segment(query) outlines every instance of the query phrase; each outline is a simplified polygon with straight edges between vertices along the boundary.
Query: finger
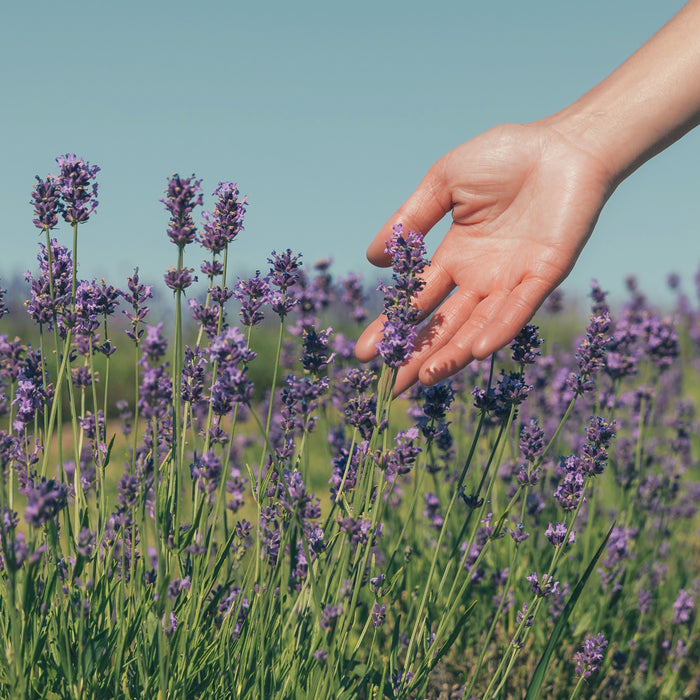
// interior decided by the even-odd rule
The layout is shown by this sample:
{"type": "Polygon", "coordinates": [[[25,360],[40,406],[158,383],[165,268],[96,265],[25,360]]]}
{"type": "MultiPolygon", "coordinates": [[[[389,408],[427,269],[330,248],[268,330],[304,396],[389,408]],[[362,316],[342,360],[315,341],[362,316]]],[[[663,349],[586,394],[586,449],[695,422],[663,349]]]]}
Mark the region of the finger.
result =
{"type": "Polygon", "coordinates": [[[381,340],[383,326],[386,319],[385,315],[381,315],[368,325],[356,342],[355,349],[355,355],[360,362],[368,362],[374,358],[377,354],[376,344],[381,340]]]}
{"type": "Polygon", "coordinates": [[[490,294],[477,304],[467,321],[456,331],[451,339],[440,349],[428,358],[421,367],[419,374],[420,381],[428,386],[433,385],[457,372],[474,359],[473,348],[474,344],[482,335],[485,329],[497,318],[510,294],[510,290],[499,290],[490,294]]]}
{"type": "Polygon", "coordinates": [[[400,394],[412,385],[418,378],[421,366],[434,354],[447,344],[470,317],[480,300],[475,292],[458,290],[454,295],[446,299],[421,331],[416,339],[414,350],[409,361],[398,370],[394,390],[395,395],[400,394]]]}
{"type": "Polygon", "coordinates": [[[528,322],[555,286],[540,278],[529,278],[520,283],[508,296],[499,313],[484,329],[480,337],[473,342],[472,353],[475,359],[483,359],[492,353],[510,343],[513,339],[528,322]]]}
{"type": "Polygon", "coordinates": [[[384,225],[370,244],[367,251],[367,258],[373,264],[384,268],[391,264],[390,256],[385,252],[387,242],[391,237],[394,225],[401,223],[406,231],[413,230],[425,234],[452,209],[452,196],[447,185],[445,174],[445,161],[444,156],[430,168],[416,189],[406,201],[384,225]]]}

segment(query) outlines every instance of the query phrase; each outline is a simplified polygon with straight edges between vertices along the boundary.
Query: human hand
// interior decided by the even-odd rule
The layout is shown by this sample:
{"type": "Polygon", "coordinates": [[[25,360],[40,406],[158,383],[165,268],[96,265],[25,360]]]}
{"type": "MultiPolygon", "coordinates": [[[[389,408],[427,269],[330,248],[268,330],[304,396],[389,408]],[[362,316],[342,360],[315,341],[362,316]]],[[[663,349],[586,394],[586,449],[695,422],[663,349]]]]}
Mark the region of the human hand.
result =
{"type": "MultiPolygon", "coordinates": [[[[419,379],[425,385],[433,385],[458,371],[474,359],[483,359],[512,340],[554,288],[568,275],[592,231],[600,211],[612,190],[612,178],[604,163],[573,143],[545,121],[526,125],[503,125],[492,129],[449,152],[432,166],[416,190],[381,229],[368,248],[367,257],[373,264],[386,267],[391,263],[384,249],[394,224],[402,223],[404,231],[415,230],[425,234],[451,210],[453,221],[424,274],[425,286],[413,302],[426,316],[436,310],[417,338],[413,355],[398,371],[394,394],[399,394],[419,379]]],[[[376,355],[376,343],[380,340],[383,322],[382,315],[368,326],[355,345],[357,358],[366,362],[376,355]]]]}

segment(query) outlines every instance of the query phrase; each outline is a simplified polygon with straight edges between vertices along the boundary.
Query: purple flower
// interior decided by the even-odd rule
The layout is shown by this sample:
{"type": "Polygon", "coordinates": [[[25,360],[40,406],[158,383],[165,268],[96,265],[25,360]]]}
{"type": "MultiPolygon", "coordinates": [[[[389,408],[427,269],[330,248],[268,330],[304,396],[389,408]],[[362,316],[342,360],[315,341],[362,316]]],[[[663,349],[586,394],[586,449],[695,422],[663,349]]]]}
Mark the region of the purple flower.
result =
{"type": "Polygon", "coordinates": [[[471,392],[474,399],[474,405],[476,409],[501,421],[507,420],[511,413],[511,409],[521,404],[527,397],[533,388],[525,383],[520,373],[512,372],[506,374],[502,369],[495,386],[484,389],[476,387],[471,392]]]}
{"type": "Polygon", "coordinates": [[[518,544],[526,540],[530,535],[530,533],[524,530],[524,523],[521,522],[517,524],[515,529],[509,529],[509,533],[516,544],[518,544]]]}
{"type": "Polygon", "coordinates": [[[335,626],[337,620],[343,613],[343,609],[341,605],[327,605],[323,610],[321,614],[320,626],[322,630],[332,630],[335,626]]]}
{"type": "Polygon", "coordinates": [[[182,268],[178,271],[174,266],[170,266],[164,276],[165,285],[176,292],[183,291],[192,285],[197,279],[197,277],[193,275],[194,269],[192,268],[182,268]]]}
{"type": "Polygon", "coordinates": [[[389,367],[397,368],[405,362],[413,351],[416,334],[415,324],[422,314],[412,303],[415,296],[424,286],[424,281],[420,276],[427,265],[425,248],[422,235],[414,231],[410,231],[404,236],[403,228],[400,224],[395,226],[392,236],[386,245],[386,252],[391,256],[394,283],[391,287],[380,282],[379,289],[384,295],[384,309],[385,319],[382,331],[383,336],[377,347],[379,354],[389,367]]]}
{"type": "Polygon", "coordinates": [[[199,489],[204,492],[210,501],[219,484],[222,471],[221,461],[213,451],[209,451],[197,458],[191,467],[193,476],[196,480],[199,489]]]}
{"type": "Polygon", "coordinates": [[[640,589],[637,594],[638,598],[637,608],[640,614],[646,613],[650,611],[653,599],[653,595],[651,591],[644,589],[640,589]]]}
{"type": "Polygon", "coordinates": [[[427,518],[431,523],[434,529],[439,531],[444,523],[444,518],[440,511],[440,504],[437,496],[433,493],[429,492],[424,495],[426,506],[423,513],[423,517],[427,518]]]}
{"type": "Polygon", "coordinates": [[[386,452],[382,457],[388,480],[392,478],[396,475],[400,475],[408,473],[414,464],[417,457],[422,449],[414,443],[418,438],[419,432],[417,428],[410,428],[410,429],[399,431],[394,440],[394,448],[386,452]]]}
{"type": "Polygon", "coordinates": [[[566,458],[561,458],[561,469],[563,475],[555,492],[554,497],[565,511],[572,511],[576,509],[582,497],[585,484],[585,477],[581,462],[574,454],[566,458]]]}
{"type": "Polygon", "coordinates": [[[145,367],[142,373],[142,378],[139,393],[138,407],[141,415],[146,418],[163,417],[169,413],[172,396],[172,386],[170,377],[167,373],[167,364],[154,367],[145,367]]]}
{"type": "Polygon", "coordinates": [[[96,538],[95,533],[83,526],[76,539],[76,550],[77,554],[87,559],[91,559],[95,550],[96,542],[96,538]]]}
{"type": "Polygon", "coordinates": [[[541,356],[539,349],[543,341],[539,334],[539,328],[528,323],[516,336],[511,343],[512,357],[513,361],[522,365],[535,363],[538,356],[541,356]]]}
{"type": "Polygon", "coordinates": [[[542,575],[541,580],[535,571],[525,578],[530,584],[531,591],[538,597],[547,597],[558,591],[560,585],[558,581],[553,581],[553,577],[546,574],[542,575]]]}
{"type": "Polygon", "coordinates": [[[195,180],[193,175],[189,178],[182,178],[177,174],[173,174],[170,179],[165,193],[166,197],[160,200],[165,206],[171,217],[168,226],[168,238],[181,249],[195,240],[196,230],[192,215],[194,208],[202,204],[203,199],[201,187],[201,180],[195,180]]]}
{"type": "Polygon", "coordinates": [[[673,609],[674,613],[672,621],[674,625],[689,623],[692,619],[694,611],[694,596],[689,590],[681,589],[673,605],[673,609]]]}
{"type": "Polygon", "coordinates": [[[297,284],[300,276],[300,255],[295,255],[288,249],[280,254],[273,251],[268,261],[271,266],[268,278],[271,286],[275,288],[271,295],[271,308],[282,319],[297,305],[298,299],[289,290],[297,284]]]}
{"type": "Polygon", "coordinates": [[[297,284],[300,274],[300,254],[294,255],[290,248],[282,253],[272,252],[268,262],[271,266],[269,277],[270,284],[280,290],[284,291],[297,284]]]}
{"type": "Polygon", "coordinates": [[[543,453],[545,445],[544,440],[544,432],[536,418],[532,418],[528,424],[523,426],[521,430],[519,443],[520,453],[523,459],[531,463],[535,463],[543,453]]]}
{"type": "Polygon", "coordinates": [[[313,328],[305,328],[303,336],[303,354],[301,361],[304,369],[317,376],[324,371],[333,360],[335,353],[329,352],[329,338],[333,331],[330,327],[323,331],[317,331],[313,328]]]}
{"type": "Polygon", "coordinates": [[[200,242],[203,247],[209,250],[215,255],[221,253],[243,228],[243,220],[247,198],[238,199],[239,191],[236,183],[226,182],[220,182],[212,195],[217,198],[213,213],[203,212],[204,223],[203,231],[200,235],[200,242]]]}
{"type": "Polygon", "coordinates": [[[263,320],[264,315],[261,309],[265,305],[270,303],[272,299],[270,286],[266,278],[261,278],[259,270],[254,277],[247,280],[239,280],[234,291],[234,297],[240,301],[240,314],[243,324],[247,326],[255,326],[263,320]]]}
{"type": "Polygon", "coordinates": [[[527,603],[523,603],[522,609],[517,612],[516,617],[516,624],[520,625],[522,624],[526,627],[532,627],[534,620],[534,616],[528,614],[528,607],[529,607],[527,603]]]}
{"type": "Polygon", "coordinates": [[[83,223],[87,221],[98,205],[97,195],[98,187],[97,182],[92,182],[100,168],[96,166],[92,166],[81,158],[77,158],[74,154],[67,154],[56,158],[59,168],[59,174],[56,180],[64,205],[61,213],[66,221],[71,224],[83,223]]]}
{"type": "Polygon", "coordinates": [[[44,324],[53,329],[53,321],[70,306],[72,289],[73,264],[70,252],[64,247],[59,245],[54,238],[50,242],[50,249],[40,243],[40,252],[38,256],[40,274],[35,280],[28,271],[24,276],[31,286],[31,298],[27,306],[27,311],[32,319],[39,324],[44,324]],[[49,274],[49,259],[50,261],[51,274],[49,274]]]}
{"type": "Polygon", "coordinates": [[[587,429],[587,441],[582,448],[583,456],[581,462],[581,468],[586,476],[601,475],[608,461],[608,450],[611,440],[616,436],[615,421],[609,423],[600,417],[591,417],[589,425],[587,429]]]}
{"type": "Polygon", "coordinates": [[[614,593],[622,588],[620,581],[626,568],[626,561],[635,557],[633,549],[635,539],[639,533],[637,529],[620,527],[612,529],[607,545],[607,556],[598,569],[601,579],[603,590],[614,593]]]}
{"type": "Polygon", "coordinates": [[[452,440],[449,430],[450,423],[445,419],[454,399],[455,392],[450,381],[422,389],[420,396],[424,399],[421,409],[422,415],[417,418],[417,425],[428,443],[439,442],[444,448],[446,443],[449,450],[452,440]]]}
{"type": "Polygon", "coordinates": [[[157,362],[165,355],[167,348],[167,342],[162,333],[163,323],[162,322],[154,326],[147,325],[145,330],[146,332],[141,341],[141,347],[145,357],[152,361],[157,362]]]}
{"type": "Polygon", "coordinates": [[[48,175],[44,181],[36,175],[37,184],[34,186],[31,197],[31,203],[34,207],[34,216],[33,223],[38,228],[47,231],[52,229],[58,224],[58,214],[62,212],[62,204],[59,198],[60,194],[56,177],[52,175],[48,175]]]}
{"type": "Polygon", "coordinates": [[[140,283],[138,273],[138,267],[136,267],[133,276],[127,278],[128,292],[122,292],[122,295],[126,302],[132,306],[133,313],[125,310],[122,311],[127,317],[131,323],[131,327],[125,331],[128,337],[138,343],[141,336],[142,332],[137,330],[138,324],[143,322],[149,311],[148,307],[144,306],[144,302],[153,296],[152,291],[152,286],[147,286],[140,283]]]}
{"type": "Polygon", "coordinates": [[[671,366],[680,353],[679,338],[675,320],[668,318],[662,319],[654,315],[646,318],[643,324],[646,337],[646,353],[654,366],[663,371],[671,366]]]}
{"type": "Polygon", "coordinates": [[[350,307],[353,320],[361,323],[367,318],[368,313],[364,305],[366,298],[362,285],[360,277],[351,273],[346,278],[339,280],[342,286],[341,301],[350,307]]]}
{"type": "Polygon", "coordinates": [[[607,648],[608,643],[603,634],[601,633],[591,638],[585,640],[581,651],[576,653],[575,657],[576,665],[576,674],[585,678],[590,677],[593,673],[599,669],[604,658],[604,653],[607,648]]]}
{"type": "Polygon", "coordinates": [[[386,605],[381,605],[375,601],[371,614],[373,624],[375,628],[381,627],[385,619],[386,615],[386,605]]]}
{"type": "Polygon", "coordinates": [[[27,490],[27,505],[24,516],[28,524],[34,527],[39,527],[53,518],[67,505],[68,490],[65,484],[49,479],[43,478],[27,490]]]}
{"type": "MultiPolygon", "coordinates": [[[[560,547],[566,542],[567,527],[566,523],[561,522],[554,525],[550,522],[545,532],[545,535],[548,541],[555,547],[560,547]]],[[[572,544],[575,543],[575,533],[572,531],[569,535],[568,540],[568,544],[572,544]]]]}
{"type": "Polygon", "coordinates": [[[586,331],[586,336],[579,345],[576,355],[578,370],[576,374],[572,373],[567,380],[567,386],[570,390],[579,395],[593,391],[595,387],[595,380],[599,369],[603,366],[608,343],[610,339],[609,333],[610,321],[609,313],[605,311],[600,315],[591,315],[586,331]]]}

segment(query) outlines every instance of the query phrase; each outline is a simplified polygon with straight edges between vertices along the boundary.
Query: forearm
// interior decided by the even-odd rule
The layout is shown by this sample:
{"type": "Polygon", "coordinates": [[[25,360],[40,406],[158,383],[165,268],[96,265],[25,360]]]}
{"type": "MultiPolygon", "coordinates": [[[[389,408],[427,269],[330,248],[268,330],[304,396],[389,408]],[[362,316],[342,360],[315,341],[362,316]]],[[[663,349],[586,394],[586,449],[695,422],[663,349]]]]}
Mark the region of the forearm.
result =
{"type": "Polygon", "coordinates": [[[691,0],[663,27],[624,63],[600,83],[567,108],[544,120],[578,147],[597,158],[608,174],[611,191],[626,177],[647,160],[675,141],[700,122],[700,0],[691,0]]]}

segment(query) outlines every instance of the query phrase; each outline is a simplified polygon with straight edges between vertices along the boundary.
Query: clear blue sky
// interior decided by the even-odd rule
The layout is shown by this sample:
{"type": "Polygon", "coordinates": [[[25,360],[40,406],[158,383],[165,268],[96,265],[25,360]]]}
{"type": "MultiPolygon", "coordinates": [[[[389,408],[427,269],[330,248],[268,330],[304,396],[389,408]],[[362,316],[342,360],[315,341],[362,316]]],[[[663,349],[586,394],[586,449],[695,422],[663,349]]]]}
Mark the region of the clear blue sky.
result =
{"type": "MultiPolygon", "coordinates": [[[[55,171],[55,156],[71,151],[100,167],[100,205],[92,221],[81,230],[79,257],[82,277],[102,277],[119,286],[137,264],[147,281],[157,281],[176,257],[166,235],[167,215],[158,200],[171,173],[201,177],[209,209],[213,188],[222,180],[235,180],[250,200],[245,231],[233,245],[233,267],[241,274],[264,268],[270,250],[292,248],[308,261],[333,256],[337,274],[355,270],[372,282],[378,274],[365,260],[365,248],[377,229],[413,189],[432,162],[449,149],[500,122],[530,122],[565,106],[609,73],[682,6],[681,0],[592,0],[581,2],[504,0],[500,2],[384,0],[329,1],[156,1],[86,2],[7,2],[0,31],[3,166],[0,172],[2,276],[34,266],[39,237],[28,201],[35,176],[55,171]]],[[[619,188],[603,212],[593,237],[565,288],[582,297],[592,276],[617,293],[626,274],[637,274],[647,293],[663,295],[667,272],[679,271],[689,292],[700,257],[697,239],[700,210],[700,133],[694,131],[641,169],[619,188]]],[[[192,249],[185,262],[198,268],[201,249],[192,249]]],[[[445,228],[442,224],[430,237],[433,248],[445,228]]],[[[69,233],[64,224],[57,235],[68,245],[69,233]]]]}

